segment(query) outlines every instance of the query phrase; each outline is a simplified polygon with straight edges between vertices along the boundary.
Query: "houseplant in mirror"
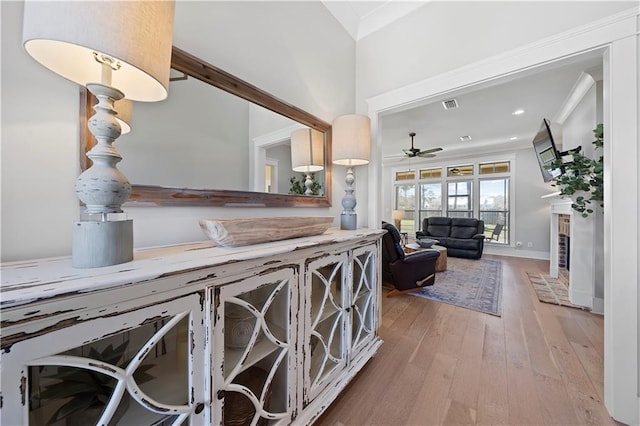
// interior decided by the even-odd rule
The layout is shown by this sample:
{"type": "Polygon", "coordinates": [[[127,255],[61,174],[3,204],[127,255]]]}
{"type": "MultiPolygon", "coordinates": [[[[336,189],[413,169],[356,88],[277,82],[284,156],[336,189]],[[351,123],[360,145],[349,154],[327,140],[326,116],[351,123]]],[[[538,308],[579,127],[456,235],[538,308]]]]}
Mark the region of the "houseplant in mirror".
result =
{"type": "MultiPolygon", "coordinates": [[[[307,189],[305,185],[305,175],[303,174],[301,179],[299,179],[295,176],[290,177],[289,181],[290,185],[289,194],[304,195],[307,189]]],[[[309,176],[311,180],[310,190],[312,195],[316,196],[321,194],[322,184],[318,183],[315,177],[315,173],[310,173],[309,176]]]]}
{"type": "MultiPolygon", "coordinates": [[[[603,208],[603,157],[601,154],[597,160],[595,160],[583,155],[580,149],[568,151],[572,158],[569,162],[565,162],[561,159],[555,160],[551,166],[555,168],[560,167],[564,168],[564,173],[557,177],[552,185],[558,188],[561,195],[572,197],[572,208],[584,217],[588,217],[594,210],[591,204],[596,203],[603,208]]],[[[603,125],[599,123],[593,132],[596,139],[592,142],[597,153],[603,146],[603,125]]]]}

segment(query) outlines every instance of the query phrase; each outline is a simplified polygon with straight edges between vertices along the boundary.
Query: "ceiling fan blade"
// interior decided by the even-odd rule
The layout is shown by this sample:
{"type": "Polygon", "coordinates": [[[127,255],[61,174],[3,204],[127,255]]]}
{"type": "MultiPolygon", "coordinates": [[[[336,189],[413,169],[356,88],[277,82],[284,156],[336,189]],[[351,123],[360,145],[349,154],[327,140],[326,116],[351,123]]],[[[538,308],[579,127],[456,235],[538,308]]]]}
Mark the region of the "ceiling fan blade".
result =
{"type": "Polygon", "coordinates": [[[400,158],[406,158],[406,155],[393,155],[391,156],[386,156],[382,157],[385,159],[400,158]]]}
{"type": "Polygon", "coordinates": [[[416,155],[422,158],[432,158],[437,156],[435,154],[423,151],[419,153],[416,155]]]}
{"type": "Polygon", "coordinates": [[[413,153],[414,152],[410,149],[402,149],[403,152],[407,155],[412,155],[413,153]]]}
{"type": "Polygon", "coordinates": [[[422,156],[422,154],[427,154],[441,151],[444,150],[440,147],[436,147],[438,148],[434,148],[425,150],[419,152],[418,155],[422,156]]]}

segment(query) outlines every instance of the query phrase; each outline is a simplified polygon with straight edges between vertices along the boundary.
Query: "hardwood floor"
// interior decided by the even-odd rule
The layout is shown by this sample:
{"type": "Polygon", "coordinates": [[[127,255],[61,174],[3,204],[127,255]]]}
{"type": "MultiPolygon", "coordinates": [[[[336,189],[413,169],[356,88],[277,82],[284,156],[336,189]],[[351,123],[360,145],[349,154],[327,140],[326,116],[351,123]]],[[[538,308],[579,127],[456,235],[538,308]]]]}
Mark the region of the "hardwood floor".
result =
{"type": "Polygon", "coordinates": [[[617,424],[608,414],[603,404],[603,317],[582,310],[552,305],[539,302],[526,277],[526,271],[548,272],[548,261],[484,255],[503,260],[503,316],[497,317],[409,295],[387,298],[383,296],[380,334],[385,342],[376,355],[318,421],[317,425],[455,425],[477,424],[520,425],[600,425],[617,424]]]}

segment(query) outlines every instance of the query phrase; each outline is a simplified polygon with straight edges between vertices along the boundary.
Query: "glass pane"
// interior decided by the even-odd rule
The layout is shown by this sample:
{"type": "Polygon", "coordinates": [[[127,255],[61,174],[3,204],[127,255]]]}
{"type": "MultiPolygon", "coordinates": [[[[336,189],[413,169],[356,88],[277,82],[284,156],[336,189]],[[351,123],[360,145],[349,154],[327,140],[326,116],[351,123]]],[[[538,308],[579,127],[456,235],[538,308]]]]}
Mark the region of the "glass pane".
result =
{"type": "Polygon", "coordinates": [[[401,226],[399,230],[402,233],[406,233],[411,234],[415,232],[415,210],[405,210],[404,217],[401,221],[401,226]]]}
{"type": "Polygon", "coordinates": [[[375,278],[376,266],[373,252],[367,251],[354,257],[353,266],[353,278],[352,297],[353,305],[351,310],[352,328],[352,348],[356,348],[360,344],[370,338],[373,334],[373,319],[374,297],[373,286],[375,282],[375,278]]]}
{"type": "Polygon", "coordinates": [[[456,166],[448,167],[447,170],[447,176],[454,177],[456,176],[473,175],[473,165],[464,165],[462,166],[456,166]]]}
{"type": "Polygon", "coordinates": [[[480,218],[485,221],[485,234],[488,239],[495,243],[500,243],[507,244],[509,240],[509,178],[500,179],[482,180],[479,182],[480,212],[480,218]]]}
{"type": "Polygon", "coordinates": [[[133,379],[142,391],[144,400],[152,399],[163,404],[178,405],[187,405],[189,400],[188,361],[188,315],[181,319],[163,318],[136,328],[57,354],[66,356],[48,364],[29,367],[29,425],[78,425],[97,424],[112,396],[118,398],[109,424],[161,424],[166,420],[170,421],[172,417],[150,411],[130,397],[124,385],[129,378],[122,378],[121,387],[124,392],[120,396],[113,394],[119,382],[113,375],[117,368],[127,368],[130,364],[138,361],[138,354],[145,356],[133,374],[133,379]],[[140,352],[148,342],[157,342],[144,352],[140,352]]]}
{"type": "Polygon", "coordinates": [[[469,198],[465,196],[466,197],[454,197],[450,196],[449,199],[449,210],[469,210],[470,205],[469,204],[469,198]]]}
{"type": "Polygon", "coordinates": [[[224,323],[225,358],[224,373],[226,378],[240,364],[245,368],[258,362],[270,354],[281,351],[288,341],[289,298],[286,281],[275,281],[252,291],[241,294],[225,302],[224,323]],[[268,337],[266,331],[272,337],[268,337]]]}
{"type": "Polygon", "coordinates": [[[416,186],[412,184],[410,185],[396,185],[396,204],[395,209],[400,210],[415,210],[415,194],[416,186]]]}
{"type": "Polygon", "coordinates": [[[448,195],[451,196],[470,195],[471,191],[471,181],[460,181],[456,182],[448,182],[448,195]]]}
{"type": "MultiPolygon", "coordinates": [[[[235,385],[244,386],[259,401],[262,409],[279,418],[286,414],[287,382],[289,365],[287,356],[289,337],[290,292],[288,279],[277,279],[262,285],[258,288],[227,299],[224,303],[224,370],[225,380],[235,385]]],[[[265,415],[257,411],[252,401],[245,394],[234,389],[225,389],[223,424],[262,424],[267,421],[265,415]]]]}
{"type": "Polygon", "coordinates": [[[343,262],[337,262],[312,271],[311,306],[311,317],[312,329],[309,343],[310,363],[310,379],[314,385],[340,365],[343,359],[343,349],[342,332],[344,325],[344,311],[342,307],[342,296],[343,262]]]}
{"type": "Polygon", "coordinates": [[[448,216],[453,217],[472,217],[472,210],[471,187],[472,181],[460,181],[456,182],[448,182],[448,216]]]}
{"type": "Polygon", "coordinates": [[[507,197],[508,195],[507,189],[508,185],[508,179],[499,179],[495,180],[480,180],[480,210],[502,210],[506,209],[508,201],[507,197]]]}
{"type": "Polygon", "coordinates": [[[432,168],[430,169],[426,169],[420,170],[420,177],[421,179],[432,178],[437,178],[441,177],[442,173],[442,169],[440,168],[432,168]]]}
{"type": "Polygon", "coordinates": [[[480,174],[506,173],[510,171],[510,162],[506,161],[506,162],[483,163],[479,165],[480,174]]]}
{"type": "Polygon", "coordinates": [[[438,182],[439,183],[422,184],[420,185],[421,195],[421,210],[441,210],[442,206],[442,184],[438,182]]]}
{"type": "Polygon", "coordinates": [[[415,178],[415,171],[412,170],[408,171],[396,172],[396,180],[414,180],[415,178]]]}

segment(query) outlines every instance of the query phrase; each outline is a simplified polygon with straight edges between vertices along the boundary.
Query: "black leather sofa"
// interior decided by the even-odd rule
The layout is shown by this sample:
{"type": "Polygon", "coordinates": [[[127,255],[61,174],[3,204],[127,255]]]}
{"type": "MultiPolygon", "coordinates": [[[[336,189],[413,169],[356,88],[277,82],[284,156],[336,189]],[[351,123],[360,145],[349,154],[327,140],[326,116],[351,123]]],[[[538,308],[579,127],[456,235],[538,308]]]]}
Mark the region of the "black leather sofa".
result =
{"type": "Polygon", "coordinates": [[[484,221],[479,219],[471,218],[430,217],[423,219],[421,230],[416,232],[416,239],[427,238],[438,240],[437,245],[447,247],[447,256],[477,259],[481,258],[483,250],[485,237],[484,232],[484,221]]]}
{"type": "Polygon", "coordinates": [[[440,253],[436,250],[427,250],[406,254],[401,244],[401,237],[399,232],[394,225],[386,222],[382,222],[382,229],[388,231],[383,235],[382,242],[382,263],[383,281],[394,285],[396,291],[401,292],[421,288],[421,287],[433,285],[435,281],[435,265],[440,253]]]}

